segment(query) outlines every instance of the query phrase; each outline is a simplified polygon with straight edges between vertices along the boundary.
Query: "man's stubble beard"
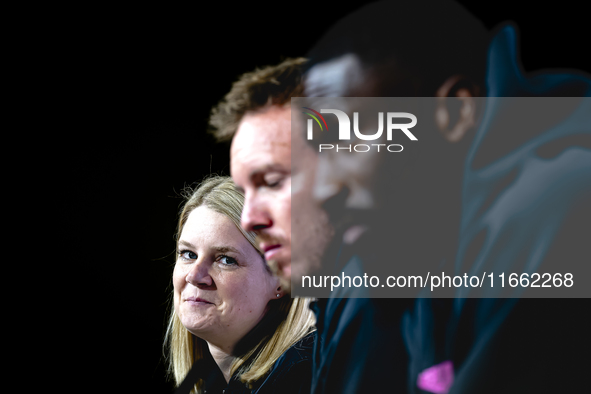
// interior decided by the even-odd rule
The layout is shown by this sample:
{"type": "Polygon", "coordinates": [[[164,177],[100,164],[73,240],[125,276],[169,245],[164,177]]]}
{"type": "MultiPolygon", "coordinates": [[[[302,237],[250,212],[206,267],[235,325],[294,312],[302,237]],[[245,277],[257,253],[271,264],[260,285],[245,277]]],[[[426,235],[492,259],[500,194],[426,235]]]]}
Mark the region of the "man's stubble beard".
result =
{"type": "Polygon", "coordinates": [[[280,280],[280,284],[285,293],[293,295],[293,290],[298,289],[301,285],[303,276],[308,276],[323,273],[323,261],[326,257],[327,248],[330,242],[334,237],[334,230],[331,226],[327,225],[322,231],[315,233],[316,241],[320,244],[311,245],[312,249],[308,248],[305,252],[310,253],[306,256],[296,256],[294,261],[292,249],[292,259],[289,265],[291,269],[291,274],[288,279],[284,273],[285,264],[281,264],[275,260],[269,260],[267,263],[271,270],[280,280]]]}

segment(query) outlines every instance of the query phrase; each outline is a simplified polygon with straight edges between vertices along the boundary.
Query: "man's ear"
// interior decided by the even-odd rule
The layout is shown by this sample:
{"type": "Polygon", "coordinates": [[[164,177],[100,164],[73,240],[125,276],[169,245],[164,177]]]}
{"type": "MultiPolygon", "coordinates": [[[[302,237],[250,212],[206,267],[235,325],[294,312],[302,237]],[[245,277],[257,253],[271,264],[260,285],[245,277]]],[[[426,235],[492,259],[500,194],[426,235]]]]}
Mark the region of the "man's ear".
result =
{"type": "Polygon", "coordinates": [[[478,109],[478,103],[475,97],[478,97],[480,90],[478,85],[473,83],[466,77],[459,75],[454,75],[446,80],[436,92],[437,103],[435,111],[435,123],[443,136],[448,142],[455,143],[461,141],[476,124],[478,109]],[[456,103],[459,99],[459,105],[453,105],[455,100],[456,103]],[[450,119],[457,119],[455,122],[450,119]]]}

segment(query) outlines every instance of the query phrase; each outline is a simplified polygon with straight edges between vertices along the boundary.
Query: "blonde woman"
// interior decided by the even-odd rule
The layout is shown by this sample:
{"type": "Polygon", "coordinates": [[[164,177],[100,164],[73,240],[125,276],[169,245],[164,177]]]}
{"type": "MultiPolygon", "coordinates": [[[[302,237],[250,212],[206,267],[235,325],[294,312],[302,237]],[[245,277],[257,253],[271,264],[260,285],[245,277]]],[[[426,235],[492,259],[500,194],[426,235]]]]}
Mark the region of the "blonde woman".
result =
{"type": "Polygon", "coordinates": [[[310,391],[311,355],[314,338],[314,314],[308,309],[308,299],[293,299],[284,293],[278,278],[272,275],[256,245],[254,234],[244,231],[239,224],[244,198],[236,189],[230,177],[209,177],[195,190],[189,193],[179,218],[177,234],[177,258],[173,274],[173,306],[165,341],[168,349],[170,371],[178,387],[191,370],[189,381],[194,393],[306,393],[310,391]]]}

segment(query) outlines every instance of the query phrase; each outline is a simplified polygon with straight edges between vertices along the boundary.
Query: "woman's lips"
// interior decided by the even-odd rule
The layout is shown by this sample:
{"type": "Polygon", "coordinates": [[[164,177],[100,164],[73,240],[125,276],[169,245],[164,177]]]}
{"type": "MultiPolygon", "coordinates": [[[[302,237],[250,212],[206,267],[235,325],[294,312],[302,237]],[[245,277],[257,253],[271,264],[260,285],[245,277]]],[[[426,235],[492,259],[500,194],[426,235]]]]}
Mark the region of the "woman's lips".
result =
{"type": "Polygon", "coordinates": [[[208,301],[201,298],[195,297],[189,297],[185,299],[185,302],[189,303],[191,305],[213,305],[213,303],[208,301]]]}

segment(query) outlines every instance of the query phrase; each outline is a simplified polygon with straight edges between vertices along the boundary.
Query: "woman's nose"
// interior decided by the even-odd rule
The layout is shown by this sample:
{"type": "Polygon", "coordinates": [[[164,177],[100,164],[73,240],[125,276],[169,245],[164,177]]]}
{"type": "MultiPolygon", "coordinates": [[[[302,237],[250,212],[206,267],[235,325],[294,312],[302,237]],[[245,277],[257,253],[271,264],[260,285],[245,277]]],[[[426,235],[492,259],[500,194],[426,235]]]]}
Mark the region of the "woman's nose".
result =
{"type": "Polygon", "coordinates": [[[203,259],[198,259],[191,267],[189,271],[186,276],[186,281],[194,286],[199,287],[211,287],[214,283],[212,278],[209,272],[210,265],[203,259]]]}

